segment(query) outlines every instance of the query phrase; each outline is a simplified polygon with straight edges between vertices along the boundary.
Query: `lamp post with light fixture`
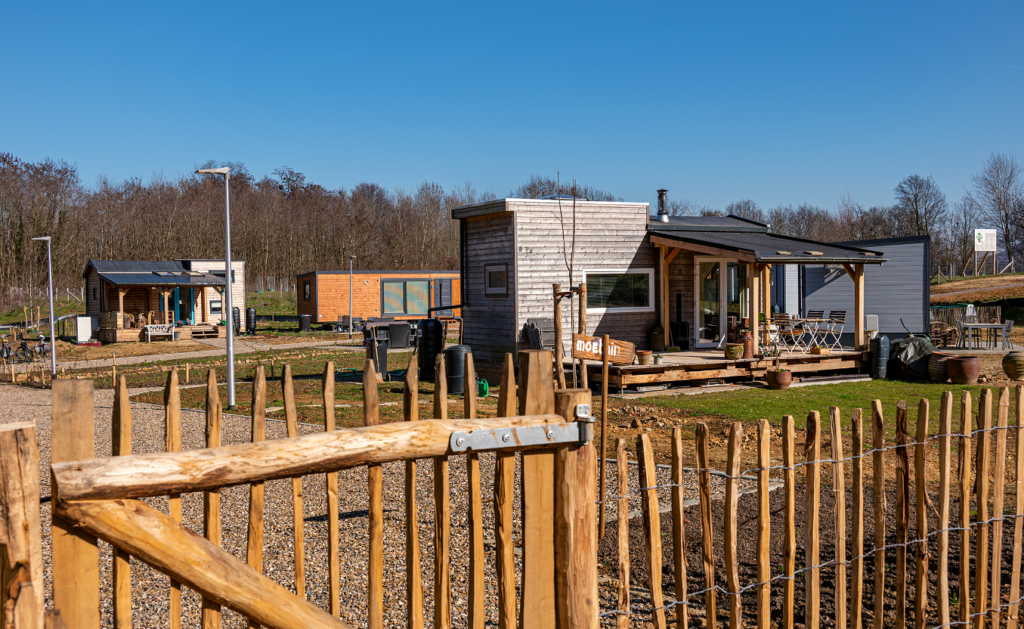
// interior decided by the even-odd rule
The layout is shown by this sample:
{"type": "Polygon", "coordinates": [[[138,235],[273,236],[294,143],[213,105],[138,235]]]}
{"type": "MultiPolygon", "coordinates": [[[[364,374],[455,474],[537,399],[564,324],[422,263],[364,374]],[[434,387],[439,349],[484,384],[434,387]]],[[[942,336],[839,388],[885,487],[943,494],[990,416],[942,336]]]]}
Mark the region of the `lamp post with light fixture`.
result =
{"type": "Polygon", "coordinates": [[[353,336],[353,328],[354,324],[353,317],[353,262],[356,257],[355,255],[349,255],[350,261],[350,284],[349,307],[350,312],[349,323],[349,340],[351,340],[353,336]]]}
{"type": "Polygon", "coordinates": [[[231,252],[229,184],[230,171],[228,167],[195,170],[196,174],[204,174],[223,175],[225,186],[225,279],[224,304],[225,320],[227,324],[226,349],[227,353],[227,409],[232,410],[235,406],[235,382],[234,359],[234,324],[232,302],[232,290],[233,278],[231,252]]]}
{"type": "Polygon", "coordinates": [[[49,316],[51,355],[51,376],[56,376],[56,354],[55,331],[53,291],[52,270],[51,243],[51,237],[46,236],[31,239],[34,241],[45,241],[47,245],[48,273],[48,278],[49,316]]]}

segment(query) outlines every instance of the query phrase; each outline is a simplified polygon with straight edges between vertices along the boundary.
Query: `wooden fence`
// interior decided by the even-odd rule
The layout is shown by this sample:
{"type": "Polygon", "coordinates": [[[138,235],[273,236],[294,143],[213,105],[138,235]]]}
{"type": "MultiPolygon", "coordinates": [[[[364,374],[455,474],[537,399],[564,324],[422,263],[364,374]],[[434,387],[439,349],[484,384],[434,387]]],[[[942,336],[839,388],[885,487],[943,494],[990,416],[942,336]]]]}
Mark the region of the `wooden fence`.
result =
{"type": "Polygon", "coordinates": [[[115,627],[132,626],[131,556],[170,576],[170,627],[180,627],[182,585],[202,595],[202,626],[219,627],[222,606],[242,613],[254,627],[339,627],[340,565],[345,558],[338,544],[338,471],[365,467],[369,497],[368,627],[384,626],[382,462],[405,461],[407,627],[424,627],[424,603],[417,521],[416,464],[424,458],[433,461],[435,499],[434,626],[482,628],[496,617],[499,627],[627,627],[639,621],[657,627],[728,626],[883,627],[1018,627],[1021,598],[1021,543],[1024,515],[1024,389],[982,390],[976,415],[970,393],[964,391],[957,414],[952,393],[942,395],[936,430],[929,430],[929,401],[921,400],[911,438],[908,408],[902,401],[889,421],[879,401],[870,406],[870,446],[865,448],[864,413],[855,410],[845,431],[838,408],[831,408],[826,426],[816,411],[808,415],[801,456],[793,416],[783,417],[780,441],[764,419],[753,428],[754,467],[744,470],[744,424],[732,424],[724,444],[725,470],[711,465],[716,438],[705,423],[697,425],[694,453],[683,453],[684,429],[672,431],[670,481],[660,482],[649,433],[636,438],[637,479],[630,483],[628,443],[618,439],[611,503],[618,509],[607,534],[615,560],[598,572],[596,453],[593,443],[526,445],[525,430],[541,425],[548,434],[575,417],[577,405],[590,403],[589,390],[554,390],[550,351],[521,354],[518,394],[508,355],[495,419],[476,419],[475,387],[466,386],[465,420],[449,420],[443,361],[439,360],[432,421],[418,421],[415,368],[407,371],[403,422],[379,424],[376,377],[367,362],[363,429],[335,429],[333,365],[328,362],[323,380],[325,432],[299,436],[290,369],[282,378],[288,438],[265,442],[266,381],[260,368],[253,383],[252,444],[220,445],[220,405],[214,376],[207,381],[206,449],[181,452],[181,408],[176,372],[171,371],[165,393],[166,453],[131,455],[131,411],[124,379],[119,382],[112,419],[114,457],[94,459],[92,382],[55,380],[51,445],[54,521],[52,540],[53,612],[43,615],[37,458],[32,424],[0,426],[0,526],[3,627],[67,626],[71,629],[100,627],[99,538],[113,544],[113,612],[115,627]],[[293,483],[295,594],[263,575],[263,487],[264,481],[325,473],[328,510],[329,610],[306,602],[301,485],[293,483]],[[469,552],[467,617],[452,619],[449,459],[459,456],[467,461],[469,552]],[[250,485],[247,556],[244,562],[221,549],[220,489],[236,485],[250,485]],[[482,493],[478,451],[456,452],[453,433],[507,429],[515,446],[497,450],[493,492],[482,493]],[[497,610],[485,611],[483,502],[493,500],[497,610]],[[203,493],[204,527],[202,539],[181,525],[181,493],[203,493]],[[630,497],[641,499],[643,549],[630,548],[630,497]],[[686,518],[686,476],[696,475],[698,516],[686,518]],[[521,522],[512,521],[517,459],[521,470],[521,522]],[[755,556],[741,556],[744,526],[754,526],[755,556]],[[696,550],[699,561],[687,560],[687,528],[696,526],[696,550]],[[167,514],[138,499],[166,495],[167,514]],[[512,530],[521,531],[522,563],[517,571],[512,530]],[[831,525],[832,553],[822,555],[823,524],[831,525]],[[630,567],[645,563],[647,583],[634,583],[630,567]],[[754,506],[739,511],[744,485],[755,489],[742,499],[754,506]],[[713,491],[713,479],[724,485],[721,504],[713,491]],[[771,490],[781,482],[781,495],[773,509],[771,490]],[[822,608],[823,591],[840,603],[822,608]],[[670,517],[672,530],[662,533],[662,515],[670,517]],[[1010,425],[1010,395],[1015,395],[1015,413],[1010,425]],[[670,508],[662,508],[660,493],[669,495],[670,508]],[[773,560],[773,549],[781,544],[781,560],[773,560]],[[820,453],[827,432],[829,455],[820,453]],[[643,585],[647,602],[635,600],[643,585]]]}

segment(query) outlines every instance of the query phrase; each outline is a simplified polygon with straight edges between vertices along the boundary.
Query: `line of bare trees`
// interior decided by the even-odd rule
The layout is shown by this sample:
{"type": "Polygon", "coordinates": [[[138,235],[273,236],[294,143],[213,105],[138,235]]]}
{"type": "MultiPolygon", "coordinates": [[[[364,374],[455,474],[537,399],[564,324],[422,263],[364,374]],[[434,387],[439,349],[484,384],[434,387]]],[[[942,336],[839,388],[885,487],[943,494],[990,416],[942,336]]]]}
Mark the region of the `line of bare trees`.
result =
{"type": "MultiPolygon", "coordinates": [[[[192,176],[146,182],[135,179],[118,182],[102,180],[91,189],[83,185],[74,167],[62,161],[27,162],[0,152],[0,309],[23,304],[29,288],[37,295],[46,284],[46,248],[30,238],[45,235],[52,236],[55,287],[78,289],[82,284],[81,274],[88,259],[163,260],[182,258],[221,258],[224,252],[223,179],[192,176]]],[[[247,261],[247,275],[293,276],[306,271],[348,268],[348,255],[357,255],[357,267],[410,270],[458,268],[458,225],[450,219],[451,208],[495,196],[478,193],[469,182],[448,191],[433,183],[424,183],[411,192],[400,189],[390,191],[369,182],[350,189],[331,190],[307,181],[303,175],[285,167],[257,181],[242,164],[231,164],[232,256],[247,261]]]]}

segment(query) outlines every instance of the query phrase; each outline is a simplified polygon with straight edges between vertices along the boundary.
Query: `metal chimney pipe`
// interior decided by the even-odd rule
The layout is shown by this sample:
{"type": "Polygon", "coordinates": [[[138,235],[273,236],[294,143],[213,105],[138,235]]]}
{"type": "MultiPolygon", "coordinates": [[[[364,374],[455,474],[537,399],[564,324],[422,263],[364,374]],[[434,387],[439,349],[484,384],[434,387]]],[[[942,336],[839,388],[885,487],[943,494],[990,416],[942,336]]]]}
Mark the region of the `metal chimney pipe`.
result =
{"type": "Polygon", "coordinates": [[[669,222],[667,207],[667,189],[658,189],[658,207],[657,220],[660,222],[669,222]]]}

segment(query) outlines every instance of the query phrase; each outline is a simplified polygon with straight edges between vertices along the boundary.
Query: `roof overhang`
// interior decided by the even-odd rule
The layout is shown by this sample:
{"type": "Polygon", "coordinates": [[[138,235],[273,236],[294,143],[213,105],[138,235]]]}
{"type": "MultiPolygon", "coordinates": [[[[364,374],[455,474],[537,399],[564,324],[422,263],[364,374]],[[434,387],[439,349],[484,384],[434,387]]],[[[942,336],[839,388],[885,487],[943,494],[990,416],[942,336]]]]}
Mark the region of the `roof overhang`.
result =
{"type": "Polygon", "coordinates": [[[702,254],[733,258],[747,263],[769,264],[881,264],[886,261],[879,252],[853,247],[820,242],[759,232],[741,231],[702,231],[662,230],[658,224],[648,226],[650,240],[653,244],[682,249],[702,254]]]}
{"type": "Polygon", "coordinates": [[[185,271],[187,272],[108,272],[98,273],[99,278],[114,286],[136,286],[153,287],[162,286],[177,287],[208,286],[221,287],[225,285],[225,278],[208,273],[185,271]]]}

